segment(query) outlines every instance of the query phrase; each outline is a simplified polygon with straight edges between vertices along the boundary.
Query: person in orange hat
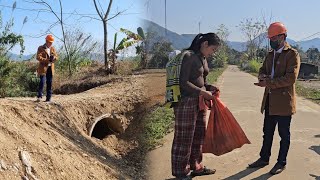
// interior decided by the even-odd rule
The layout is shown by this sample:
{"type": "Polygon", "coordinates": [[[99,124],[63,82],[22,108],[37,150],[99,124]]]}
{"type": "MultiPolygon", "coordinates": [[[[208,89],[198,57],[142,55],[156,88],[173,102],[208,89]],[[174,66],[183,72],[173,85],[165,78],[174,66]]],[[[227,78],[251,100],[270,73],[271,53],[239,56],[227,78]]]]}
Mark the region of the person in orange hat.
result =
{"type": "Polygon", "coordinates": [[[264,111],[263,144],[260,153],[260,158],[249,166],[249,168],[260,168],[268,165],[271,154],[271,150],[275,128],[278,124],[278,131],[281,138],[279,152],[277,162],[274,167],[269,172],[274,175],[280,173],[285,169],[288,160],[286,160],[290,144],[290,127],[292,116],[296,111],[296,104],[295,83],[298,76],[300,65],[300,58],[299,53],[286,42],[287,30],[285,26],[280,22],[275,22],[270,25],[268,29],[268,37],[270,40],[270,45],[272,49],[268,54],[262,66],[259,71],[258,83],[254,84],[265,88],[261,109],[262,114],[264,111]]]}
{"type": "Polygon", "coordinates": [[[37,102],[40,102],[41,99],[45,80],[47,87],[46,102],[50,102],[51,101],[52,91],[52,81],[54,73],[54,63],[58,60],[58,56],[55,49],[52,45],[54,41],[54,37],[51,35],[47,35],[46,38],[46,42],[45,44],[38,47],[37,56],[38,57],[36,57],[39,62],[39,66],[38,67],[37,72],[40,78],[40,80],[37,98],[37,102]]]}

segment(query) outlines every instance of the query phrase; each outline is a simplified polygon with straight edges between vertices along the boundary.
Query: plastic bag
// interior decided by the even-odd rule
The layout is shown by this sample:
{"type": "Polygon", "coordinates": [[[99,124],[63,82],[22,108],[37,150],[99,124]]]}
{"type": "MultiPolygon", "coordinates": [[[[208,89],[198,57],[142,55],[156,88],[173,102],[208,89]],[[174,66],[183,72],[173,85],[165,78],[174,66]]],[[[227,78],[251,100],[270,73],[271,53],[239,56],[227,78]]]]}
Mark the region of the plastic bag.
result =
{"type": "Polygon", "coordinates": [[[240,126],[232,114],[223,102],[220,99],[218,94],[211,104],[211,111],[207,127],[205,139],[203,147],[203,153],[212,153],[218,156],[228,153],[237,148],[241,147],[245,144],[252,144],[248,139],[240,126]]]}

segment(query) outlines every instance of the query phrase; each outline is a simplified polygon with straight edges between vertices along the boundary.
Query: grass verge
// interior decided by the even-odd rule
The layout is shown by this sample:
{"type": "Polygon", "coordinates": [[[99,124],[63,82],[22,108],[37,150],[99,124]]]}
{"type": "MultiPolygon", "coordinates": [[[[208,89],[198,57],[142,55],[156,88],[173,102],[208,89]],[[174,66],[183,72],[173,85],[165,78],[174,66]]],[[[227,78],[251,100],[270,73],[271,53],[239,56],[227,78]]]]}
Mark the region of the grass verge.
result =
{"type": "Polygon", "coordinates": [[[310,100],[318,104],[320,104],[320,90],[315,89],[311,88],[307,88],[302,86],[302,85],[298,83],[300,82],[297,82],[296,87],[296,91],[298,95],[310,100]]]}
{"type": "Polygon", "coordinates": [[[210,72],[207,77],[207,80],[209,84],[211,84],[216,83],[221,74],[222,74],[227,67],[228,66],[226,66],[222,68],[218,68],[214,69],[211,71],[210,72]]]}
{"type": "Polygon", "coordinates": [[[167,134],[172,131],[173,126],[173,122],[174,116],[172,107],[171,109],[160,106],[158,107],[157,107],[153,110],[151,112],[146,118],[144,141],[147,149],[149,150],[153,149],[162,145],[162,138],[167,134]]]}

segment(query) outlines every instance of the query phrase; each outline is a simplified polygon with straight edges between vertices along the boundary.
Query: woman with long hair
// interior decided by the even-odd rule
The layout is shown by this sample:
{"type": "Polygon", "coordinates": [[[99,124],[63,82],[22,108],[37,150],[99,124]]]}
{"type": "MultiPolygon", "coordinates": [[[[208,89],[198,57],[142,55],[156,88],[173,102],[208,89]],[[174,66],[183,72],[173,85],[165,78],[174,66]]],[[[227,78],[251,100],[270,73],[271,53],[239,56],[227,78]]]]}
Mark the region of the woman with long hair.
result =
{"type": "Polygon", "coordinates": [[[186,49],[183,58],[180,73],[180,80],[179,80],[181,95],[181,100],[173,105],[175,117],[175,125],[174,138],[172,148],[172,175],[177,177],[179,179],[190,179],[189,173],[191,172],[191,176],[197,176],[214,174],[216,170],[207,168],[202,163],[202,147],[204,140],[206,128],[206,110],[199,110],[199,96],[202,96],[206,100],[210,100],[214,98],[213,93],[219,91],[217,87],[207,84],[206,77],[209,72],[208,64],[206,58],[214,53],[221,44],[220,38],[214,33],[208,33],[206,34],[198,34],[194,39],[190,47],[186,49]]]}

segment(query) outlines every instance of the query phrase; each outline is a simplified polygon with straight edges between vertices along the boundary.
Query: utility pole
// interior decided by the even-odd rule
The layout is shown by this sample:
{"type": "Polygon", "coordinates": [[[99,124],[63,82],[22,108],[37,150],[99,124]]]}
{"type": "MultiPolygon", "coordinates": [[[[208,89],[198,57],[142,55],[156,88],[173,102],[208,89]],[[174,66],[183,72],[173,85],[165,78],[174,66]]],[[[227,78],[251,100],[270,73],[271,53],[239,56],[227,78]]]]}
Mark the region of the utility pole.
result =
{"type": "Polygon", "coordinates": [[[165,0],[165,36],[167,36],[167,8],[166,10],[167,6],[167,0],[165,0]]]}
{"type": "Polygon", "coordinates": [[[201,25],[201,21],[200,20],[198,24],[199,28],[199,34],[201,31],[201,27],[200,29],[201,25]]]}

